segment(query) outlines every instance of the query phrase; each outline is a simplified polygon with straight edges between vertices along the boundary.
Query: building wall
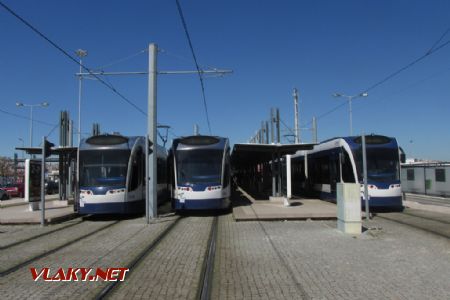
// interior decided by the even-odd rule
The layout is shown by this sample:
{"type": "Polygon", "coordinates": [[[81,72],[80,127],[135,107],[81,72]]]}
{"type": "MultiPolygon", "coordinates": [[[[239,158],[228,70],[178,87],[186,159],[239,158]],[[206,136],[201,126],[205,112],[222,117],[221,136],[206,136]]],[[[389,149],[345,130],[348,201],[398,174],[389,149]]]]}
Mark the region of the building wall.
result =
{"type": "Polygon", "coordinates": [[[450,166],[433,166],[422,165],[418,166],[403,166],[401,172],[401,177],[402,189],[404,192],[439,196],[450,197],[450,166]],[[437,178],[437,173],[441,172],[440,178],[437,178]],[[414,176],[410,176],[413,172],[414,176]],[[436,180],[438,179],[443,180],[445,181],[436,180]]]}

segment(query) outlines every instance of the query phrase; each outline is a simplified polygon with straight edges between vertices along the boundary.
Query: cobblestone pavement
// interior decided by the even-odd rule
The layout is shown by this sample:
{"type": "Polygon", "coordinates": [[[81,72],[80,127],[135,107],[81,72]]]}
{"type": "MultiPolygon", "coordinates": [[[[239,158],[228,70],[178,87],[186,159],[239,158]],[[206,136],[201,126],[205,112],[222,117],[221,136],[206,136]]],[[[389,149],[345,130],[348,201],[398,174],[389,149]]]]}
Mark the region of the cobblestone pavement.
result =
{"type": "Polygon", "coordinates": [[[343,234],[336,229],[336,221],[260,222],[234,223],[229,215],[220,220],[218,245],[213,286],[213,298],[222,299],[300,299],[304,298],[315,299],[450,299],[450,240],[386,220],[377,219],[366,225],[379,229],[367,231],[358,238],[343,234]]]}
{"type": "MultiPolygon", "coordinates": [[[[33,282],[29,267],[39,268],[48,267],[55,272],[59,268],[79,267],[88,268],[124,267],[149,243],[154,239],[168,226],[173,222],[174,216],[156,221],[147,227],[142,218],[128,220],[124,220],[109,230],[102,231],[62,249],[51,255],[42,258],[23,268],[0,279],[0,293],[3,299],[53,299],[57,298],[72,299],[86,299],[93,298],[106,283],[101,281],[95,282],[45,282],[41,280],[33,282]]],[[[87,227],[92,226],[92,222],[85,222],[87,227]]]]}
{"type": "Polygon", "coordinates": [[[54,224],[43,227],[34,225],[0,225],[0,249],[12,244],[33,238],[43,234],[47,234],[68,227],[73,226],[83,221],[81,218],[78,218],[58,224],[54,224]]]}
{"type": "Polygon", "coordinates": [[[450,239],[450,215],[441,215],[436,213],[416,211],[409,209],[402,213],[388,213],[378,214],[378,217],[394,221],[398,223],[409,225],[413,227],[445,237],[450,239]]]}
{"type": "MultiPolygon", "coordinates": [[[[346,235],[336,229],[336,221],[242,222],[234,222],[232,215],[220,215],[211,299],[450,299],[450,239],[413,227],[377,217],[365,224],[369,229],[359,236],[346,235]]],[[[33,281],[29,267],[39,268],[48,267],[55,272],[58,268],[79,267],[93,268],[125,267],[148,245],[178,217],[170,215],[155,221],[148,227],[142,218],[123,220],[119,223],[43,258],[37,260],[21,269],[0,278],[0,294],[2,299],[92,299],[106,286],[106,282],[55,282],[33,281]]],[[[197,295],[200,277],[213,217],[190,216],[182,219],[151,253],[139,264],[111,294],[113,299],[194,299],[197,295]]],[[[81,224],[72,226],[13,247],[1,250],[0,260],[2,265],[14,262],[14,255],[23,258],[21,252],[32,253],[55,245],[65,238],[74,237],[107,221],[86,221],[81,224]],[[25,249],[24,245],[29,246],[29,252],[25,249]]],[[[0,226],[8,240],[1,245],[11,244],[11,239],[18,241],[45,232],[25,226],[10,227],[0,226]]],[[[412,211],[431,220],[434,215],[412,211]]]]}
{"type": "Polygon", "coordinates": [[[97,222],[83,222],[75,226],[65,228],[64,230],[53,232],[40,238],[31,240],[2,250],[2,254],[0,257],[0,272],[2,272],[32,258],[62,246],[75,240],[112,225],[118,221],[99,221],[97,222]]]}
{"type": "MultiPolygon", "coordinates": [[[[272,245],[269,239],[258,222],[234,222],[231,215],[220,217],[219,223],[217,247],[213,281],[212,298],[215,299],[300,299],[304,288],[294,278],[282,259],[272,245]]],[[[274,224],[283,224],[278,222],[274,224]]]]}
{"type": "Polygon", "coordinates": [[[143,261],[137,267],[112,295],[111,299],[122,299],[126,298],[139,299],[195,299],[199,288],[202,265],[205,257],[209,235],[212,225],[213,217],[191,217],[180,220],[180,222],[143,261]]]}

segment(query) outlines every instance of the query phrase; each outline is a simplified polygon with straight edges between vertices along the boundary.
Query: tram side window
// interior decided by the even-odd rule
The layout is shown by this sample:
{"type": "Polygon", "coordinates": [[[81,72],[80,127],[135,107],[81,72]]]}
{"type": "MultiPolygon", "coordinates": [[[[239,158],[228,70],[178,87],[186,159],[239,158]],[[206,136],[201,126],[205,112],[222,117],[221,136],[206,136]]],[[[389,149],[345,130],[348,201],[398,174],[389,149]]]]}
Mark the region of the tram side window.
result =
{"type": "Polygon", "coordinates": [[[330,182],[329,158],[330,157],[319,157],[313,160],[312,172],[312,176],[313,182],[325,184],[329,184],[330,182]]]}
{"type": "Polygon", "coordinates": [[[142,152],[139,150],[136,154],[134,158],[132,163],[131,176],[131,180],[129,190],[131,191],[136,190],[140,182],[140,176],[138,175],[142,174],[141,168],[142,156],[142,152]]]}
{"type": "Polygon", "coordinates": [[[320,159],[321,169],[321,183],[330,183],[330,173],[329,162],[329,158],[327,157],[320,159]]]}
{"type": "Polygon", "coordinates": [[[349,156],[347,152],[345,151],[343,151],[344,155],[343,157],[342,170],[342,178],[343,182],[352,183],[356,182],[355,181],[353,170],[349,156]]]}
{"type": "Polygon", "coordinates": [[[414,173],[414,169],[407,169],[407,180],[410,181],[414,181],[415,179],[414,173]]]}
{"type": "Polygon", "coordinates": [[[165,183],[166,181],[166,167],[164,162],[166,162],[161,158],[157,158],[157,183],[160,184],[165,183]]]}
{"type": "Polygon", "coordinates": [[[435,169],[435,178],[436,182],[445,182],[446,180],[445,173],[445,169],[435,169]]]}
{"type": "Polygon", "coordinates": [[[224,168],[225,168],[224,173],[224,179],[223,187],[225,188],[229,185],[230,181],[230,166],[229,157],[229,153],[227,152],[226,154],[224,168]]]}

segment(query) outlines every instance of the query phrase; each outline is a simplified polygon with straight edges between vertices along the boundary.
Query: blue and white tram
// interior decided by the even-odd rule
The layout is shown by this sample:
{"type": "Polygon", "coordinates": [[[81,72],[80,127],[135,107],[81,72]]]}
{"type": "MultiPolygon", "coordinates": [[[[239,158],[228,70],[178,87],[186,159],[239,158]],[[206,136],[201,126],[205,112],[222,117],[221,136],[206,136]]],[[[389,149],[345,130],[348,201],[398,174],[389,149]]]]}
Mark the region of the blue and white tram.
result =
{"type": "Polygon", "coordinates": [[[230,207],[230,152],[229,141],[227,138],[211,136],[190,136],[180,138],[174,140],[169,156],[171,179],[171,183],[172,205],[175,210],[197,210],[220,209],[226,209],[230,207]]]}
{"type": "MultiPolygon", "coordinates": [[[[362,138],[358,136],[348,137],[336,138],[325,141],[317,145],[311,150],[297,152],[291,159],[292,169],[292,180],[295,194],[301,189],[323,199],[336,200],[336,182],[360,183],[362,200],[364,195],[362,153],[362,138]]],[[[400,165],[399,148],[395,138],[378,135],[366,135],[366,142],[369,202],[370,208],[378,208],[398,210],[403,209],[400,179],[400,165]]],[[[366,206],[363,200],[362,207],[366,206]]]]}
{"type": "MultiPolygon", "coordinates": [[[[118,214],[145,213],[145,138],[141,136],[127,137],[119,135],[112,135],[104,134],[81,140],[79,150],[79,214],[118,214]]],[[[158,199],[162,198],[167,189],[167,179],[164,175],[167,167],[167,150],[159,145],[157,151],[158,168],[161,172],[158,177],[158,199]]]]}

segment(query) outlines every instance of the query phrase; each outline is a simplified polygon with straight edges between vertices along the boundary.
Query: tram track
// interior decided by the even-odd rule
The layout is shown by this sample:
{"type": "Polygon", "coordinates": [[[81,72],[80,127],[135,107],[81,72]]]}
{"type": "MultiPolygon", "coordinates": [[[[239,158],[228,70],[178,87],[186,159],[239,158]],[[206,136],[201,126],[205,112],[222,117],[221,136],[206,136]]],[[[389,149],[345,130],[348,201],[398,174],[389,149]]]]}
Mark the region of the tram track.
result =
{"type": "Polygon", "coordinates": [[[449,223],[444,221],[432,218],[404,212],[402,213],[395,213],[377,214],[376,217],[415,228],[426,232],[432,234],[449,239],[450,239],[450,228],[449,223]]]}
{"type": "MultiPolygon", "coordinates": [[[[305,299],[309,300],[310,298],[305,289],[303,285],[300,281],[298,281],[292,269],[278,249],[274,243],[271,237],[264,226],[260,220],[255,221],[257,222],[263,233],[269,242],[276,255],[294,282],[299,293],[300,299],[305,299]]],[[[257,215],[256,212],[252,206],[250,206],[255,216],[257,215]]],[[[240,192],[245,193],[245,191],[240,188],[239,189],[240,192]]]]}
{"type": "MultiPolygon", "coordinates": [[[[403,214],[410,216],[417,217],[424,219],[431,220],[429,221],[434,221],[442,223],[449,224],[450,226],[450,221],[443,221],[443,220],[430,217],[421,215],[419,215],[409,212],[404,211],[403,214]]],[[[450,215],[449,218],[450,220],[450,215]]]]}
{"type": "MultiPolygon", "coordinates": [[[[37,260],[52,254],[73,244],[89,237],[112,227],[120,223],[121,219],[116,221],[112,221],[95,229],[88,232],[68,241],[57,246],[47,250],[35,255],[26,258],[20,262],[13,265],[5,268],[0,271],[0,278],[1,278],[9,274],[19,270],[23,267],[37,260]]],[[[23,242],[18,244],[7,249],[10,250],[16,246],[21,246],[26,242],[23,242]]],[[[82,224],[83,222],[78,223],[82,224]]],[[[35,239],[31,239],[31,241],[35,239]]]]}
{"type": "Polygon", "coordinates": [[[16,241],[12,243],[1,246],[0,245],[0,250],[4,250],[24,243],[46,236],[51,234],[80,224],[84,221],[83,218],[85,217],[78,217],[79,221],[77,221],[74,223],[65,225],[36,235],[23,239],[16,241]]]}
{"type": "MultiPolygon", "coordinates": [[[[197,291],[194,298],[203,300],[210,299],[211,295],[215,256],[218,227],[218,216],[214,216],[212,222],[203,256],[203,260],[200,272],[197,291]]],[[[146,260],[151,253],[155,251],[162,242],[179,226],[181,220],[186,219],[186,216],[181,216],[160,233],[151,243],[135,256],[135,257],[128,265],[124,266],[129,269],[129,274],[126,276],[131,276],[134,270],[140,267],[142,263],[146,260]]],[[[115,282],[110,282],[93,298],[98,299],[105,299],[116,296],[115,292],[121,289],[121,285],[122,281],[113,281],[115,282]]]]}
{"type": "Polygon", "coordinates": [[[218,227],[218,217],[215,215],[209,237],[207,250],[205,259],[203,263],[201,276],[200,283],[196,299],[205,300],[212,298],[211,297],[212,281],[213,277],[214,265],[217,237],[218,227]]]}
{"type": "MultiPolygon", "coordinates": [[[[147,255],[151,253],[158,245],[176,226],[182,218],[181,217],[177,219],[162,232],[146,247],[125,267],[129,269],[130,274],[135,267],[139,265],[139,263],[143,261],[147,255]]],[[[109,284],[103,288],[95,298],[96,299],[105,299],[119,286],[122,281],[112,281],[114,282],[109,282],[109,284]]]]}

